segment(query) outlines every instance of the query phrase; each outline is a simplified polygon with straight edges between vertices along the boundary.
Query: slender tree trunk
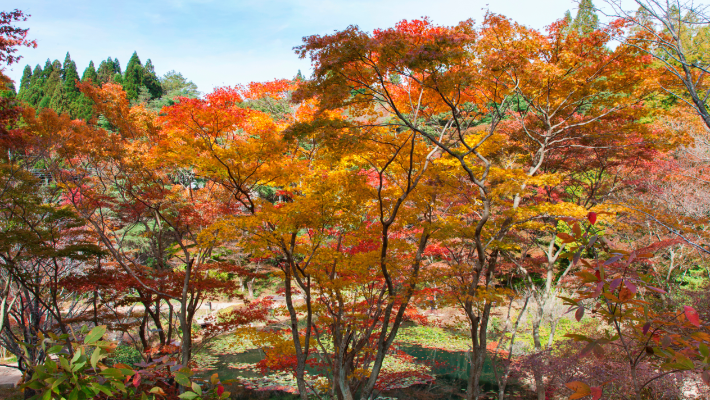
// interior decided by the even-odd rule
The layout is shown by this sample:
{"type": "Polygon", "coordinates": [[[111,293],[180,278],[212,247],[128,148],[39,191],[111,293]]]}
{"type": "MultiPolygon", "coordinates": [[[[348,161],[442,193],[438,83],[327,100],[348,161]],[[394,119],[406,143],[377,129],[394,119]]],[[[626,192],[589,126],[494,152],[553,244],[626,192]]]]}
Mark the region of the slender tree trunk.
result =
{"type": "MultiPolygon", "coordinates": [[[[511,338],[508,347],[508,357],[503,376],[499,381],[499,400],[504,400],[505,393],[511,369],[510,367],[513,354],[513,348],[520,323],[526,311],[531,295],[527,293],[524,304],[519,313],[514,324],[510,330],[511,338]]],[[[508,316],[508,321],[510,321],[510,309],[509,307],[508,316]]]]}
{"type": "Polygon", "coordinates": [[[548,340],[546,348],[549,349],[552,347],[554,340],[554,336],[556,332],[556,328],[559,322],[559,318],[554,318],[550,323],[550,333],[548,337],[548,340]]]}
{"type": "Polygon", "coordinates": [[[174,311],[173,306],[170,299],[168,299],[167,302],[169,310],[168,317],[168,325],[167,342],[172,345],[173,337],[173,319],[174,311]]]}
{"type": "Polygon", "coordinates": [[[165,347],[166,343],[166,336],[162,326],[160,310],[160,303],[161,301],[159,297],[155,302],[155,310],[150,310],[150,308],[146,306],[146,311],[150,316],[155,326],[159,336],[160,345],[165,347]]]}
{"type": "MultiPolygon", "coordinates": [[[[532,323],[532,327],[535,351],[537,353],[541,353],[543,349],[542,348],[540,337],[540,326],[542,318],[542,309],[543,305],[539,303],[540,310],[538,310],[538,313],[532,323]]],[[[542,372],[539,368],[534,368],[533,371],[537,396],[537,400],[545,400],[545,393],[546,389],[542,372]]]]}
{"type": "Polygon", "coordinates": [[[246,284],[247,285],[248,295],[250,299],[254,299],[254,283],[256,278],[251,278],[253,279],[248,280],[246,284]]]}
{"type": "MultiPolygon", "coordinates": [[[[296,371],[296,378],[299,395],[302,400],[308,400],[308,396],[304,376],[306,362],[308,355],[307,351],[304,350],[300,343],[300,335],[298,329],[298,318],[297,313],[293,304],[292,293],[292,286],[290,270],[290,266],[287,266],[288,272],[285,277],[285,299],[290,318],[292,338],[294,342],[296,353],[297,362],[296,371]]],[[[307,346],[308,342],[303,344],[307,346]]]]}
{"type": "Polygon", "coordinates": [[[143,347],[143,351],[146,352],[150,348],[148,340],[147,341],[145,330],[146,332],[147,318],[148,314],[144,312],[139,329],[139,337],[141,341],[141,343],[143,347]]]}
{"type": "Polygon", "coordinates": [[[472,350],[469,354],[470,372],[468,381],[467,396],[467,400],[478,400],[482,394],[480,384],[480,380],[483,370],[485,360],[487,356],[487,330],[492,303],[487,300],[479,317],[474,315],[473,303],[467,304],[467,314],[470,316],[471,322],[470,330],[472,339],[472,350]]]}
{"type": "Polygon", "coordinates": [[[181,307],[179,318],[182,332],[181,355],[182,365],[186,365],[190,362],[192,345],[191,334],[191,319],[188,319],[188,297],[189,285],[194,259],[186,263],[185,272],[185,276],[183,284],[180,308],[181,307]]]}

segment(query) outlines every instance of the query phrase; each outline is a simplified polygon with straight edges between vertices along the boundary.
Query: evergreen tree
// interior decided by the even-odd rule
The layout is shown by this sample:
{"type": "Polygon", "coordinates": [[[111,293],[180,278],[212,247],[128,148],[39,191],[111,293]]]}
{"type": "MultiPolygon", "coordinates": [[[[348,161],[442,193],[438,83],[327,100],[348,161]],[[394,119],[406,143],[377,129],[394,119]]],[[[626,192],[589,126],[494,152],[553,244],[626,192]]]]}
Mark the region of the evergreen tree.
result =
{"type": "Polygon", "coordinates": [[[144,69],[135,50],[126,67],[126,70],[123,79],[123,87],[127,95],[128,100],[133,100],[137,98],[139,94],[141,86],[143,82],[144,69]]]}
{"type": "Polygon", "coordinates": [[[20,88],[18,94],[18,100],[25,100],[25,98],[28,94],[32,77],[32,71],[30,66],[27,64],[23,71],[23,74],[20,83],[20,88]]]}
{"type": "MultiPolygon", "coordinates": [[[[46,108],[50,107],[50,103],[55,96],[57,86],[64,86],[61,78],[62,68],[61,63],[56,59],[50,66],[50,71],[49,75],[47,79],[44,83],[44,95],[42,99],[37,106],[40,108],[46,108]]],[[[45,68],[44,74],[46,77],[47,73],[45,68]]]]}
{"type": "Polygon", "coordinates": [[[86,82],[90,80],[95,85],[99,83],[98,80],[97,72],[94,65],[93,61],[90,61],[89,65],[88,66],[84,71],[82,76],[81,79],[82,82],[86,82]]]}
{"type": "Polygon", "coordinates": [[[152,96],[149,90],[145,85],[141,85],[139,88],[138,92],[138,96],[134,99],[130,101],[131,106],[141,104],[147,104],[151,102],[152,96]]]}
{"type": "Polygon", "coordinates": [[[579,7],[576,16],[572,24],[572,30],[575,31],[581,35],[586,35],[597,29],[599,25],[599,21],[595,6],[593,5],[592,0],[580,0],[579,7]]]}
{"type": "Polygon", "coordinates": [[[123,85],[123,76],[119,73],[115,73],[115,74],[113,78],[113,82],[114,82],[118,84],[123,85]]]}
{"type": "Polygon", "coordinates": [[[146,87],[150,94],[151,99],[156,99],[162,96],[163,92],[160,82],[158,78],[155,73],[154,67],[151,60],[148,59],[145,66],[143,70],[143,79],[142,84],[146,87]]]}
{"type": "Polygon", "coordinates": [[[63,81],[66,79],[67,69],[73,61],[71,59],[69,52],[67,52],[64,62],[63,61],[62,73],[61,77],[63,81]]]}
{"type": "Polygon", "coordinates": [[[114,73],[121,74],[121,75],[123,74],[121,68],[120,62],[119,62],[118,58],[114,58],[113,61],[114,73]]]}
{"type": "Polygon", "coordinates": [[[93,101],[82,93],[79,97],[74,110],[74,118],[79,119],[86,120],[86,121],[90,120],[94,117],[94,113],[93,106],[94,105],[93,101]]]}
{"type": "MultiPolygon", "coordinates": [[[[71,114],[71,104],[69,100],[63,84],[59,84],[61,85],[57,85],[46,107],[42,108],[51,108],[59,114],[71,114]]],[[[44,103],[44,98],[42,102],[44,103]]]]}
{"type": "Polygon", "coordinates": [[[569,9],[564,14],[563,19],[568,27],[570,27],[573,23],[573,18],[569,9]]]}
{"type": "MultiPolygon", "coordinates": [[[[93,116],[93,101],[82,93],[81,93],[75,103],[74,111],[74,117],[79,119],[90,120],[93,116]]],[[[83,73],[81,80],[83,83],[90,81],[95,85],[99,84],[98,77],[93,61],[90,61],[89,65],[83,73]]]]}
{"type": "Polygon", "coordinates": [[[68,65],[65,66],[65,79],[63,83],[63,94],[65,97],[68,109],[66,111],[73,117],[77,117],[75,112],[79,105],[78,103],[81,93],[77,87],[76,84],[79,79],[78,72],[74,61],[70,61],[68,65]]]}
{"type": "Polygon", "coordinates": [[[564,35],[566,35],[571,31],[573,23],[573,19],[570,11],[568,9],[564,14],[563,19],[565,26],[563,30],[564,35]]]}
{"type": "MultiPolygon", "coordinates": [[[[116,65],[111,57],[108,57],[108,59],[101,62],[97,71],[97,80],[99,84],[103,84],[112,81],[117,71],[116,65]]],[[[118,68],[120,71],[120,66],[118,68]]]]}
{"type": "Polygon", "coordinates": [[[45,81],[48,79],[51,74],[53,70],[53,63],[49,60],[51,59],[47,59],[45,63],[45,65],[43,69],[43,77],[45,81]]]}
{"type": "Polygon", "coordinates": [[[30,106],[36,107],[43,96],[43,82],[44,84],[43,70],[38,63],[32,73],[32,78],[31,78],[27,94],[24,95],[24,99],[30,106]]]}

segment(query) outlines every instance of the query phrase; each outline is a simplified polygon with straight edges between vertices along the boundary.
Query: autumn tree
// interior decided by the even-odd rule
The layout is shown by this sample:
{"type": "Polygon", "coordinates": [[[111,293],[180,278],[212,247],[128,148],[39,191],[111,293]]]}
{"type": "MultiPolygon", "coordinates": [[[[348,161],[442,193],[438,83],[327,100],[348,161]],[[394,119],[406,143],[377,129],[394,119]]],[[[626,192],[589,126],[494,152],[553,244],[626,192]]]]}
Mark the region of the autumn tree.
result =
{"type": "Polygon", "coordinates": [[[392,117],[374,125],[391,126],[413,131],[442,150],[447,160],[462,169],[447,185],[452,188],[452,215],[470,215],[465,224],[471,227],[463,237],[460,231],[449,239],[451,247],[455,241],[463,258],[453,257],[452,272],[445,274],[461,278],[451,282],[454,299],[467,315],[472,335],[471,370],[468,398],[479,398],[478,378],[486,355],[487,330],[496,277],[502,255],[521,248],[515,236],[528,229],[546,232],[554,243],[555,219],[573,213],[585,213],[585,206],[537,197],[532,193],[557,186],[562,178],[558,171],[540,169],[546,162],[556,157],[563,158],[566,149],[608,146],[611,138],[597,134],[595,128],[616,119],[622,123],[613,135],[641,127],[636,124],[639,101],[649,92],[647,62],[633,47],[606,48],[612,32],[600,31],[586,36],[562,33],[562,23],[553,24],[545,35],[494,15],[488,15],[481,30],[476,30],[470,21],[448,28],[434,26],[426,20],[399,23],[395,29],[377,30],[370,36],[354,27],[332,35],[309,37],[297,50],[302,57],[309,55],[315,66],[314,78],[300,92],[300,96],[318,95],[322,109],[347,108],[362,110],[374,109],[392,117]]]}
{"type": "Polygon", "coordinates": [[[229,273],[237,272],[233,263],[222,261],[209,243],[198,241],[198,235],[214,216],[229,211],[229,203],[216,202],[214,188],[210,186],[198,190],[191,182],[183,182],[175,175],[174,164],[161,156],[157,146],[161,139],[157,116],[141,106],[130,107],[121,86],[107,83],[101,88],[83,82],[79,87],[96,105],[96,112],[102,114],[114,129],[110,131],[59,116],[52,110],[43,111],[36,117],[32,109],[24,113],[28,128],[45,163],[64,190],[65,201],[91,228],[108,255],[101,265],[102,271],[86,271],[100,277],[109,271],[124,278],[128,285],[125,301],[136,301],[144,304],[145,312],[140,331],[145,351],[154,345],[144,335],[147,331],[146,320],[152,322],[158,330],[160,347],[169,344],[178,333],[170,323],[164,328],[161,309],[168,308],[168,321],[178,321],[181,333],[181,358],[184,365],[190,361],[192,352],[192,323],[196,312],[202,302],[219,294],[234,297],[234,287],[228,279],[229,273]],[[175,309],[173,301],[180,305],[175,309]]]}
{"type": "Polygon", "coordinates": [[[621,19],[633,29],[618,33],[617,38],[623,40],[627,45],[636,47],[652,56],[666,72],[668,78],[663,86],[666,92],[690,106],[703,120],[710,128],[710,114],[705,103],[708,91],[704,77],[708,72],[708,61],[706,55],[709,22],[705,7],[689,2],[663,2],[636,0],[637,9],[631,10],[619,1],[605,1],[610,7],[608,14],[621,19]]]}

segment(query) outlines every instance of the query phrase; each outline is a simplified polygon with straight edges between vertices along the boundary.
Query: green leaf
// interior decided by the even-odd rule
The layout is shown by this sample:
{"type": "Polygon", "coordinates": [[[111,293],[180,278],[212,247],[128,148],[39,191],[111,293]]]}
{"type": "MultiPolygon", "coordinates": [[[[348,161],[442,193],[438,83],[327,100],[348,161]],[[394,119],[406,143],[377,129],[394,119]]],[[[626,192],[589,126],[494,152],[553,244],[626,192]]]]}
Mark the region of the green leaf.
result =
{"type": "Polygon", "coordinates": [[[110,397],[113,395],[113,392],[107,387],[103,385],[99,384],[95,382],[92,382],[91,385],[97,393],[97,395],[99,391],[105,394],[110,397]]]}
{"type": "Polygon", "coordinates": [[[199,395],[202,395],[202,391],[200,385],[193,381],[191,386],[193,391],[199,395]]]}
{"type": "Polygon", "coordinates": [[[693,365],[688,365],[684,363],[674,362],[676,363],[665,363],[661,364],[661,367],[668,370],[686,370],[693,369],[693,365]]]}
{"type": "Polygon", "coordinates": [[[80,348],[76,350],[72,359],[71,358],[71,363],[75,363],[81,358],[82,354],[81,348],[80,348]]]}
{"type": "MultiPolygon", "coordinates": [[[[70,371],[70,367],[69,363],[65,357],[59,357],[60,364],[63,369],[67,371],[70,371]]],[[[52,360],[51,364],[49,359],[46,363],[46,364],[48,368],[49,372],[51,372],[55,371],[57,367],[55,363],[52,360]]]]}
{"type": "Polygon", "coordinates": [[[105,325],[101,325],[103,326],[98,326],[93,328],[85,338],[84,341],[85,344],[92,344],[99,340],[105,333],[107,329],[105,325]]]}
{"type": "Polygon", "coordinates": [[[187,387],[191,387],[191,383],[187,376],[186,376],[182,373],[177,372],[174,377],[176,382],[183,386],[187,387]]]}
{"type": "Polygon", "coordinates": [[[101,357],[101,349],[97,347],[92,354],[90,362],[93,369],[96,369],[97,364],[101,357]]]}
{"type": "Polygon", "coordinates": [[[706,344],[702,343],[700,343],[699,348],[700,353],[705,357],[709,357],[710,355],[710,350],[706,344]]]}
{"type": "Polygon", "coordinates": [[[113,368],[108,368],[100,372],[100,376],[101,375],[118,379],[122,379],[123,375],[120,370],[113,368]]]}
{"type": "Polygon", "coordinates": [[[60,384],[66,380],[68,378],[65,376],[61,376],[55,380],[52,384],[51,388],[53,389],[57,388],[60,384]]]}
{"type": "Polygon", "coordinates": [[[83,368],[86,365],[86,361],[82,361],[82,362],[75,364],[74,365],[72,368],[72,372],[76,372],[83,368]]]}
{"type": "Polygon", "coordinates": [[[62,345],[57,345],[50,347],[47,351],[48,354],[57,354],[62,350],[64,346],[62,345]]]}
{"type": "Polygon", "coordinates": [[[182,399],[189,400],[195,399],[195,398],[199,397],[199,395],[193,392],[191,392],[189,391],[179,395],[178,397],[182,399]]]}
{"type": "Polygon", "coordinates": [[[68,400],[77,400],[79,391],[78,387],[75,387],[69,395],[67,399],[68,400]]]}

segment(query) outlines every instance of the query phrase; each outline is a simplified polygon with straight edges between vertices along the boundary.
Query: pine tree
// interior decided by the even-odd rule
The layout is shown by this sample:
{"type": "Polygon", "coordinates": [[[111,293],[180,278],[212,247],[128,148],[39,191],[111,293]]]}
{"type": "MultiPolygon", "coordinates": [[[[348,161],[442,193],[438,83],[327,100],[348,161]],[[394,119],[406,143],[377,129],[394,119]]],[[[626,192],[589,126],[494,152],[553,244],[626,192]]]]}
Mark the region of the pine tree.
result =
{"type": "Polygon", "coordinates": [[[596,9],[591,0],[581,0],[576,16],[572,24],[572,30],[575,31],[581,35],[586,35],[599,28],[599,20],[596,9]]]}
{"type": "Polygon", "coordinates": [[[66,53],[65,59],[62,65],[63,65],[62,69],[62,73],[61,77],[63,81],[66,79],[67,69],[68,67],[72,62],[69,52],[66,53]]]}
{"type": "Polygon", "coordinates": [[[51,108],[59,114],[71,114],[71,105],[67,96],[64,85],[62,84],[56,86],[53,94],[46,107],[42,108],[51,108]]]}
{"type": "MultiPolygon", "coordinates": [[[[49,75],[47,79],[44,83],[44,95],[42,99],[38,104],[38,108],[46,108],[51,107],[50,104],[55,96],[57,86],[63,86],[63,83],[61,77],[62,68],[61,64],[57,59],[50,65],[50,71],[49,75]]],[[[47,76],[47,69],[44,70],[44,75],[47,76]]]]}
{"type": "Polygon", "coordinates": [[[94,103],[91,99],[87,97],[82,93],[81,93],[75,105],[74,111],[74,118],[85,120],[89,120],[93,118],[94,114],[94,110],[93,107],[94,103]]]}
{"type": "Polygon", "coordinates": [[[148,90],[152,99],[158,98],[162,96],[163,92],[159,79],[156,75],[152,62],[149,58],[145,65],[143,72],[143,79],[142,83],[148,90]]]}
{"type": "Polygon", "coordinates": [[[32,71],[30,66],[27,64],[23,71],[23,74],[20,83],[20,87],[17,98],[20,100],[25,100],[25,98],[28,94],[32,77],[32,71]]]}
{"type": "Polygon", "coordinates": [[[143,80],[144,69],[135,50],[127,65],[123,80],[123,87],[127,95],[128,100],[132,100],[138,97],[143,80]]]}
{"type": "Polygon", "coordinates": [[[115,73],[115,74],[113,78],[113,82],[114,82],[118,84],[123,85],[123,76],[119,73],[115,73]]]}
{"type": "Polygon", "coordinates": [[[97,80],[99,84],[103,84],[112,81],[114,76],[116,73],[116,67],[114,62],[112,58],[108,56],[108,59],[100,63],[97,72],[97,80]]]}
{"type": "Polygon", "coordinates": [[[43,96],[43,85],[44,81],[43,74],[43,70],[38,63],[32,73],[32,76],[27,93],[24,97],[24,101],[26,101],[30,106],[36,107],[43,96]]]}
{"type": "Polygon", "coordinates": [[[118,58],[114,58],[113,61],[114,73],[121,74],[121,75],[123,74],[121,69],[120,60],[119,62],[118,58]]]}
{"type": "Polygon", "coordinates": [[[51,59],[47,59],[45,63],[45,65],[43,69],[43,77],[45,81],[48,79],[51,74],[53,70],[53,63],[49,60],[51,59]]]}
{"type": "Polygon", "coordinates": [[[95,85],[99,83],[98,80],[97,72],[94,65],[93,61],[90,61],[90,62],[87,68],[85,69],[81,78],[81,81],[84,82],[90,81],[95,85]]]}
{"type": "Polygon", "coordinates": [[[562,30],[563,34],[566,35],[572,30],[573,20],[571,13],[568,9],[564,14],[563,19],[563,20],[565,24],[564,28],[562,30]]]}
{"type": "Polygon", "coordinates": [[[79,106],[78,102],[81,94],[75,83],[79,80],[78,72],[74,61],[70,61],[68,65],[65,66],[65,79],[63,84],[64,88],[63,90],[68,109],[66,111],[73,117],[77,117],[75,112],[79,106]]]}
{"type": "MultiPolygon", "coordinates": [[[[74,111],[74,117],[78,119],[89,120],[93,117],[93,101],[82,93],[81,93],[75,103],[74,111]]],[[[83,73],[81,81],[85,83],[91,81],[94,85],[99,84],[97,73],[93,61],[91,61],[83,73]]]]}

